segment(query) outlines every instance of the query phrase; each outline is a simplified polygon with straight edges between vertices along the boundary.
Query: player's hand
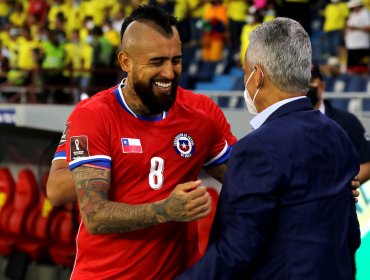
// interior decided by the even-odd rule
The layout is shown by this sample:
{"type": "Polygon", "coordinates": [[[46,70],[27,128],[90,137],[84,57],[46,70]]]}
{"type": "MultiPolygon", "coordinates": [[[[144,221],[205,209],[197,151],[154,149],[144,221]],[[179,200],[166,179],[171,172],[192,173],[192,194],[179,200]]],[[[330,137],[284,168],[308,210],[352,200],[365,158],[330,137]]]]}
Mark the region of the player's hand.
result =
{"type": "Polygon", "coordinates": [[[358,202],[358,198],[360,194],[359,190],[358,189],[360,186],[360,184],[358,176],[356,176],[351,182],[352,194],[353,198],[356,204],[358,202]]]}
{"type": "Polygon", "coordinates": [[[202,181],[198,180],[199,181],[192,181],[182,184],[177,185],[176,187],[169,196],[163,203],[164,211],[169,220],[181,222],[190,221],[196,220],[206,216],[210,213],[211,207],[211,199],[209,194],[204,186],[200,186],[202,181]]]}

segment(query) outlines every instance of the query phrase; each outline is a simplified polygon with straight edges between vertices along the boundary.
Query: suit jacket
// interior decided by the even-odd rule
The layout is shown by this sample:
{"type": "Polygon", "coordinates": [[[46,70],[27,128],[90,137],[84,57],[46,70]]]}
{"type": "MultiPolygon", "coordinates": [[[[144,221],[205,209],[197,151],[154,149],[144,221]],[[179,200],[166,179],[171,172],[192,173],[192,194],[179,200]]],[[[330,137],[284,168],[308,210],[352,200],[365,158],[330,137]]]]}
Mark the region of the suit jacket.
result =
{"type": "Polygon", "coordinates": [[[359,226],[350,187],[350,181],[359,172],[359,160],[352,143],[344,131],[333,121],[313,108],[308,99],[299,99],[281,106],[269,117],[261,127],[251,132],[234,146],[228,165],[228,170],[220,195],[219,203],[210,238],[211,242],[203,258],[190,269],[180,276],[180,279],[269,279],[324,279],[348,280],[352,278],[352,269],[351,257],[360,244],[359,226]]]}

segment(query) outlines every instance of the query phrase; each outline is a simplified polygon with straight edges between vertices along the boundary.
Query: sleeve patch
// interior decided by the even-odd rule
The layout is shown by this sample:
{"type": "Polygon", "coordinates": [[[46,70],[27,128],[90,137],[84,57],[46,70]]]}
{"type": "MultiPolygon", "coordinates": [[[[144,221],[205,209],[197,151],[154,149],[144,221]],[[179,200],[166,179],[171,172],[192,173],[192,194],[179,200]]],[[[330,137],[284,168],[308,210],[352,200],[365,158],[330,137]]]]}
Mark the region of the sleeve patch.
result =
{"type": "Polygon", "coordinates": [[[68,124],[67,122],[63,131],[63,133],[60,140],[59,145],[60,146],[66,143],[66,141],[67,141],[70,128],[70,122],[68,122],[68,124]]]}
{"type": "Polygon", "coordinates": [[[84,135],[80,135],[82,136],[75,136],[71,137],[70,142],[70,150],[71,156],[70,154],[71,161],[81,157],[86,157],[90,156],[88,149],[88,137],[84,135]]]}

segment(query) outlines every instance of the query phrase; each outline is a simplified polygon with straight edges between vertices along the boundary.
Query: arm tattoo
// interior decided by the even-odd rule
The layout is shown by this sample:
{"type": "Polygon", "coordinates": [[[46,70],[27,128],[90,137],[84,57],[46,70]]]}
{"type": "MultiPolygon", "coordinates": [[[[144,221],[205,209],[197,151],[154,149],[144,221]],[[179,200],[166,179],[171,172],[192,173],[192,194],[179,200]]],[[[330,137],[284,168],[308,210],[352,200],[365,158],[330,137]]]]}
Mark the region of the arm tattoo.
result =
{"type": "Polygon", "coordinates": [[[168,217],[164,209],[162,201],[152,203],[136,205],[131,205],[119,202],[110,201],[108,198],[108,191],[110,187],[110,170],[86,166],[83,165],[72,170],[77,191],[77,195],[80,207],[81,216],[86,227],[90,233],[97,234],[120,233],[128,232],[152,226],[162,222],[168,221],[168,217]]]}

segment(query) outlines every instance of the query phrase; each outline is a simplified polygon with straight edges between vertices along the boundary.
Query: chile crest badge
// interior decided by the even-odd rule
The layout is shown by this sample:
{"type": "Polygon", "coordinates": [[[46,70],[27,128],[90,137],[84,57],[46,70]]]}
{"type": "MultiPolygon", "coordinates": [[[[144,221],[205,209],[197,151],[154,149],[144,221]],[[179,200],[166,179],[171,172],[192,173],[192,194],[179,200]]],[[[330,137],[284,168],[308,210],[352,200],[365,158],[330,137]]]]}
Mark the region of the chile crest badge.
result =
{"type": "Polygon", "coordinates": [[[192,156],[194,152],[195,148],[194,142],[191,136],[185,133],[180,133],[174,138],[173,145],[176,151],[181,157],[188,158],[192,156]]]}

